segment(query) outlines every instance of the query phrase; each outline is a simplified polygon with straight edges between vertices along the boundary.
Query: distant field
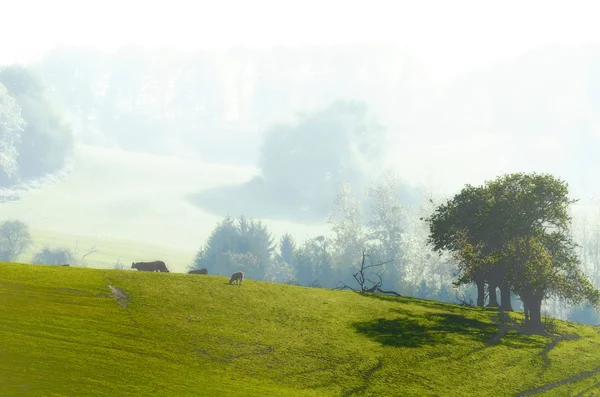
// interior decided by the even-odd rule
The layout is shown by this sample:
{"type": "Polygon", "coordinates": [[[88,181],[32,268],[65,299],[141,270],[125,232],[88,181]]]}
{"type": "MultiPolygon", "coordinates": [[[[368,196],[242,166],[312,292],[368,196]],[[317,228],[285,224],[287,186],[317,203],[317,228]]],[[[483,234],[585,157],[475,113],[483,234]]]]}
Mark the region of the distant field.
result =
{"type": "Polygon", "coordinates": [[[79,259],[93,248],[97,251],[87,256],[81,265],[94,268],[111,268],[119,261],[128,268],[135,262],[159,259],[165,262],[171,271],[180,272],[185,272],[195,256],[196,251],[171,248],[150,243],[131,241],[110,237],[76,236],[47,231],[32,230],[32,234],[36,244],[30,251],[22,255],[19,259],[24,262],[28,262],[35,251],[40,249],[45,245],[52,247],[64,247],[76,252],[79,259]]]}
{"type": "MultiPolygon", "coordinates": [[[[218,222],[224,218],[204,211],[191,203],[187,197],[204,189],[243,183],[257,174],[255,169],[247,167],[207,164],[188,160],[85,146],[77,148],[73,172],[63,181],[48,186],[20,200],[0,204],[0,220],[19,219],[27,223],[33,230],[38,246],[49,243],[73,248],[78,239],[80,252],[88,245],[98,245],[99,253],[89,257],[89,265],[104,267],[112,265],[120,256],[124,263],[132,259],[147,260],[161,255],[173,262],[176,269],[182,269],[183,263],[189,263],[195,253],[206,240],[218,222]]],[[[276,237],[287,231],[299,239],[326,233],[328,229],[325,223],[321,226],[305,225],[291,222],[264,220],[276,237]]],[[[29,252],[22,260],[32,257],[29,252]]]]}
{"type": "Polygon", "coordinates": [[[392,298],[245,280],[242,286],[228,285],[226,277],[8,264],[0,264],[0,395],[7,396],[284,396],[596,396],[600,380],[600,334],[596,328],[556,320],[557,335],[550,337],[521,335],[509,326],[521,313],[501,319],[496,311],[407,298],[392,298]]]}

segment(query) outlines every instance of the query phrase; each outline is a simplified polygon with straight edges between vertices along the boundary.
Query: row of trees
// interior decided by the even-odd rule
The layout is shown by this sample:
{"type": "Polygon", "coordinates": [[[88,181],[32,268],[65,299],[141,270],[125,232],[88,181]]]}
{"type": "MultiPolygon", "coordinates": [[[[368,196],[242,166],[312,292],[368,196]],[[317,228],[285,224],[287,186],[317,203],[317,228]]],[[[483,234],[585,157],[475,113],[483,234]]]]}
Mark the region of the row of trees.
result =
{"type": "Polygon", "coordinates": [[[353,192],[349,184],[345,184],[336,196],[334,210],[330,215],[331,235],[310,238],[299,244],[286,232],[277,243],[263,223],[242,217],[237,220],[229,216],[218,225],[193,262],[192,268],[208,268],[210,273],[227,275],[236,270],[244,270],[249,278],[331,288],[356,284],[354,275],[363,261],[382,281],[378,284],[381,289],[399,291],[404,295],[447,301],[463,300],[472,294],[477,296],[477,305],[512,310],[515,297],[519,298],[527,315],[526,327],[535,332],[541,331],[542,302],[550,298],[558,299],[561,305],[572,305],[574,320],[583,316],[581,302],[588,301],[593,307],[600,302],[600,295],[581,267],[581,262],[573,240],[569,207],[574,201],[569,199],[567,183],[548,175],[517,173],[500,177],[481,186],[468,185],[455,197],[436,207],[431,199],[428,206],[404,206],[399,199],[400,184],[397,179],[389,176],[378,181],[363,192],[353,192]]]}
{"type": "MultiPolygon", "coordinates": [[[[585,301],[595,307],[600,301],[600,296],[596,287],[585,274],[572,236],[571,219],[567,209],[575,201],[568,199],[567,183],[548,175],[518,173],[500,177],[481,186],[468,185],[458,194],[441,205],[413,208],[401,204],[398,197],[398,181],[392,177],[387,177],[374,184],[361,195],[345,184],[335,199],[335,210],[330,215],[331,235],[309,238],[300,244],[287,232],[277,241],[262,222],[241,216],[237,219],[228,217],[219,223],[194,260],[193,268],[207,268],[211,274],[228,275],[237,270],[244,270],[249,278],[310,286],[334,288],[355,283],[355,275],[362,262],[365,269],[370,267],[380,279],[379,289],[400,291],[404,295],[452,302],[473,292],[477,293],[477,305],[484,306],[487,285],[487,305],[512,311],[514,295],[522,301],[527,315],[526,326],[537,333],[541,328],[542,303],[549,298],[558,299],[561,304],[575,305],[571,317],[576,320],[589,316],[580,304],[585,301]],[[441,255],[432,255],[432,249],[441,255]]],[[[0,224],[0,261],[15,261],[26,253],[33,243],[27,225],[19,221],[7,221],[0,224]]],[[[33,255],[32,263],[56,264],[75,263],[76,255],[68,249],[44,247],[33,255]]],[[[371,276],[360,273],[363,282],[371,276]]]]}
{"type": "Polygon", "coordinates": [[[71,154],[73,146],[73,135],[71,126],[66,122],[61,113],[49,97],[44,85],[35,73],[24,67],[13,66],[0,69],[0,187],[9,186],[23,180],[29,180],[60,169],[65,165],[65,161],[71,154]]]}
{"type": "Polygon", "coordinates": [[[452,290],[451,267],[445,258],[427,254],[426,239],[427,226],[418,220],[418,215],[428,208],[404,205],[402,201],[403,185],[394,177],[386,175],[367,189],[355,191],[349,184],[344,184],[334,199],[334,208],[328,219],[332,232],[329,236],[315,236],[298,243],[288,232],[277,241],[262,222],[249,219],[243,216],[237,219],[228,217],[218,224],[193,261],[192,268],[207,268],[210,273],[226,275],[237,269],[245,271],[249,278],[281,282],[335,288],[340,282],[349,284],[354,281],[352,274],[361,262],[363,249],[367,251],[366,260],[368,265],[388,262],[377,268],[383,278],[382,289],[403,291],[403,294],[447,301],[455,300],[459,292],[452,290]]]}

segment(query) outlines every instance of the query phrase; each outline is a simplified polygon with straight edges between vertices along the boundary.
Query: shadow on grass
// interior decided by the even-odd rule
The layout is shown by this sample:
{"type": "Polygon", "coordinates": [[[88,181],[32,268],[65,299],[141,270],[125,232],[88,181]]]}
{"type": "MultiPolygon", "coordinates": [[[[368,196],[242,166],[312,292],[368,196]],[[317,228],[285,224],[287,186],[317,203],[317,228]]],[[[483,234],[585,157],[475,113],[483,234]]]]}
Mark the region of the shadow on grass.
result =
{"type": "Polygon", "coordinates": [[[495,324],[485,322],[458,314],[448,313],[436,313],[424,312],[420,315],[410,311],[394,310],[399,316],[393,319],[380,318],[373,321],[356,323],[353,325],[356,331],[386,346],[403,347],[419,347],[425,345],[433,345],[451,343],[456,337],[465,338],[479,342],[487,342],[498,332],[498,328],[495,324]]]}
{"type": "Polygon", "coordinates": [[[481,312],[498,313],[499,309],[494,307],[490,308],[488,307],[466,306],[462,306],[457,303],[434,301],[436,300],[430,300],[407,296],[399,297],[388,295],[377,294],[369,293],[362,296],[387,302],[395,302],[404,305],[408,304],[425,308],[445,311],[465,313],[470,312],[481,312]]]}

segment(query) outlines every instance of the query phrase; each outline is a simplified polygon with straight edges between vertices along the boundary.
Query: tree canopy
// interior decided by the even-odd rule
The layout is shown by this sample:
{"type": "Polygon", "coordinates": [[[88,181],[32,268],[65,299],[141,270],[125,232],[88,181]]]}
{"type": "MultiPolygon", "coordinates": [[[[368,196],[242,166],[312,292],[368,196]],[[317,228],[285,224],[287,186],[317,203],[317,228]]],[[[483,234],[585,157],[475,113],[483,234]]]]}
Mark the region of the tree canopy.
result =
{"type": "Polygon", "coordinates": [[[568,207],[573,201],[568,198],[568,184],[548,174],[535,174],[515,173],[502,176],[479,187],[468,185],[452,199],[439,206],[427,220],[430,226],[429,242],[437,252],[450,251],[460,263],[458,283],[486,281],[490,288],[490,302],[495,299],[496,287],[500,287],[503,302],[510,299],[510,291],[518,295],[531,315],[526,323],[533,330],[541,330],[541,302],[551,296],[557,296],[576,304],[584,300],[598,304],[598,293],[579,268],[579,260],[573,249],[575,245],[569,233],[571,219],[568,213],[568,207]]]}
{"type": "Polygon", "coordinates": [[[210,274],[227,275],[234,271],[242,270],[247,273],[247,277],[255,279],[263,279],[266,271],[271,264],[272,258],[276,245],[271,234],[262,222],[248,219],[242,216],[237,220],[228,216],[216,226],[205,245],[197,254],[194,260],[193,268],[207,268],[210,274]]]}

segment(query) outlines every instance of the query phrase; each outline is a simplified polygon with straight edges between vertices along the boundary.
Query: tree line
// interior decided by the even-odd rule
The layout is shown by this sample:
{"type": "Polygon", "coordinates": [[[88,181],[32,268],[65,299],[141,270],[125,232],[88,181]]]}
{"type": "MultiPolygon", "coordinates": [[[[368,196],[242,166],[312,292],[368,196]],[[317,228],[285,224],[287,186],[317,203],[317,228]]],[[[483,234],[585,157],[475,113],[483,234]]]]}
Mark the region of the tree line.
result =
{"type": "Polygon", "coordinates": [[[319,286],[333,288],[340,282],[352,282],[351,272],[360,261],[363,247],[369,251],[368,263],[389,261],[381,270],[385,273],[383,289],[396,289],[431,298],[452,301],[456,296],[450,291],[450,269],[439,265],[445,260],[433,255],[426,256],[425,226],[416,217],[425,209],[418,206],[409,206],[402,203],[402,185],[397,178],[388,175],[383,177],[364,190],[354,189],[346,182],[334,198],[334,208],[327,219],[332,232],[329,236],[321,235],[307,238],[303,241],[296,241],[290,233],[284,233],[277,241],[263,222],[243,216],[236,218],[228,216],[216,226],[206,243],[199,249],[191,268],[207,268],[210,273],[226,275],[236,269],[244,271],[249,278],[295,284],[319,286]],[[436,274],[426,271],[426,267],[435,269],[436,274]]]}
{"type": "Polygon", "coordinates": [[[450,301],[460,299],[459,287],[463,287],[462,298],[470,290],[476,294],[478,306],[496,307],[511,312],[515,295],[523,303],[528,331],[539,332],[542,328],[542,302],[555,296],[565,304],[576,305],[587,302],[595,308],[600,302],[600,293],[582,268],[573,237],[569,206],[576,201],[568,198],[568,184],[549,174],[515,173],[501,176],[480,186],[467,185],[451,199],[437,206],[410,208],[401,204],[398,198],[398,180],[388,177],[366,189],[362,201],[349,184],[344,184],[335,199],[335,210],[330,213],[331,236],[316,236],[299,244],[286,232],[277,243],[262,222],[241,217],[237,219],[229,217],[218,224],[206,243],[197,253],[191,268],[207,268],[210,273],[226,275],[236,270],[243,270],[249,278],[328,288],[355,283],[354,275],[361,264],[361,257],[379,278],[382,289],[399,291],[404,295],[450,301]]]}
{"type": "MultiPolygon", "coordinates": [[[[576,201],[569,198],[567,183],[549,174],[516,173],[502,176],[478,186],[467,185],[451,199],[436,205],[431,200],[427,206],[411,207],[401,204],[398,194],[399,180],[390,176],[381,179],[360,194],[344,183],[334,200],[335,208],[328,217],[331,235],[311,237],[300,243],[286,232],[277,241],[262,221],[241,216],[236,219],[229,216],[219,223],[194,258],[191,268],[207,268],[211,274],[228,275],[241,269],[251,279],[315,287],[334,288],[378,277],[380,289],[399,292],[404,295],[450,302],[463,301],[472,293],[477,297],[476,306],[498,307],[502,311],[512,311],[515,295],[523,304],[527,329],[533,332],[542,331],[542,304],[549,299],[558,298],[562,303],[574,305],[574,319],[582,316],[580,304],[586,302],[596,309],[600,301],[600,294],[592,276],[588,277],[577,252],[579,246],[573,239],[572,219],[568,209],[576,201]],[[370,267],[372,276],[362,272],[370,267]]],[[[0,223],[0,261],[17,261],[34,244],[27,225],[19,220],[0,223]]],[[[42,247],[31,259],[31,263],[58,265],[83,261],[95,248],[80,258],[70,249],[42,247]]]]}

